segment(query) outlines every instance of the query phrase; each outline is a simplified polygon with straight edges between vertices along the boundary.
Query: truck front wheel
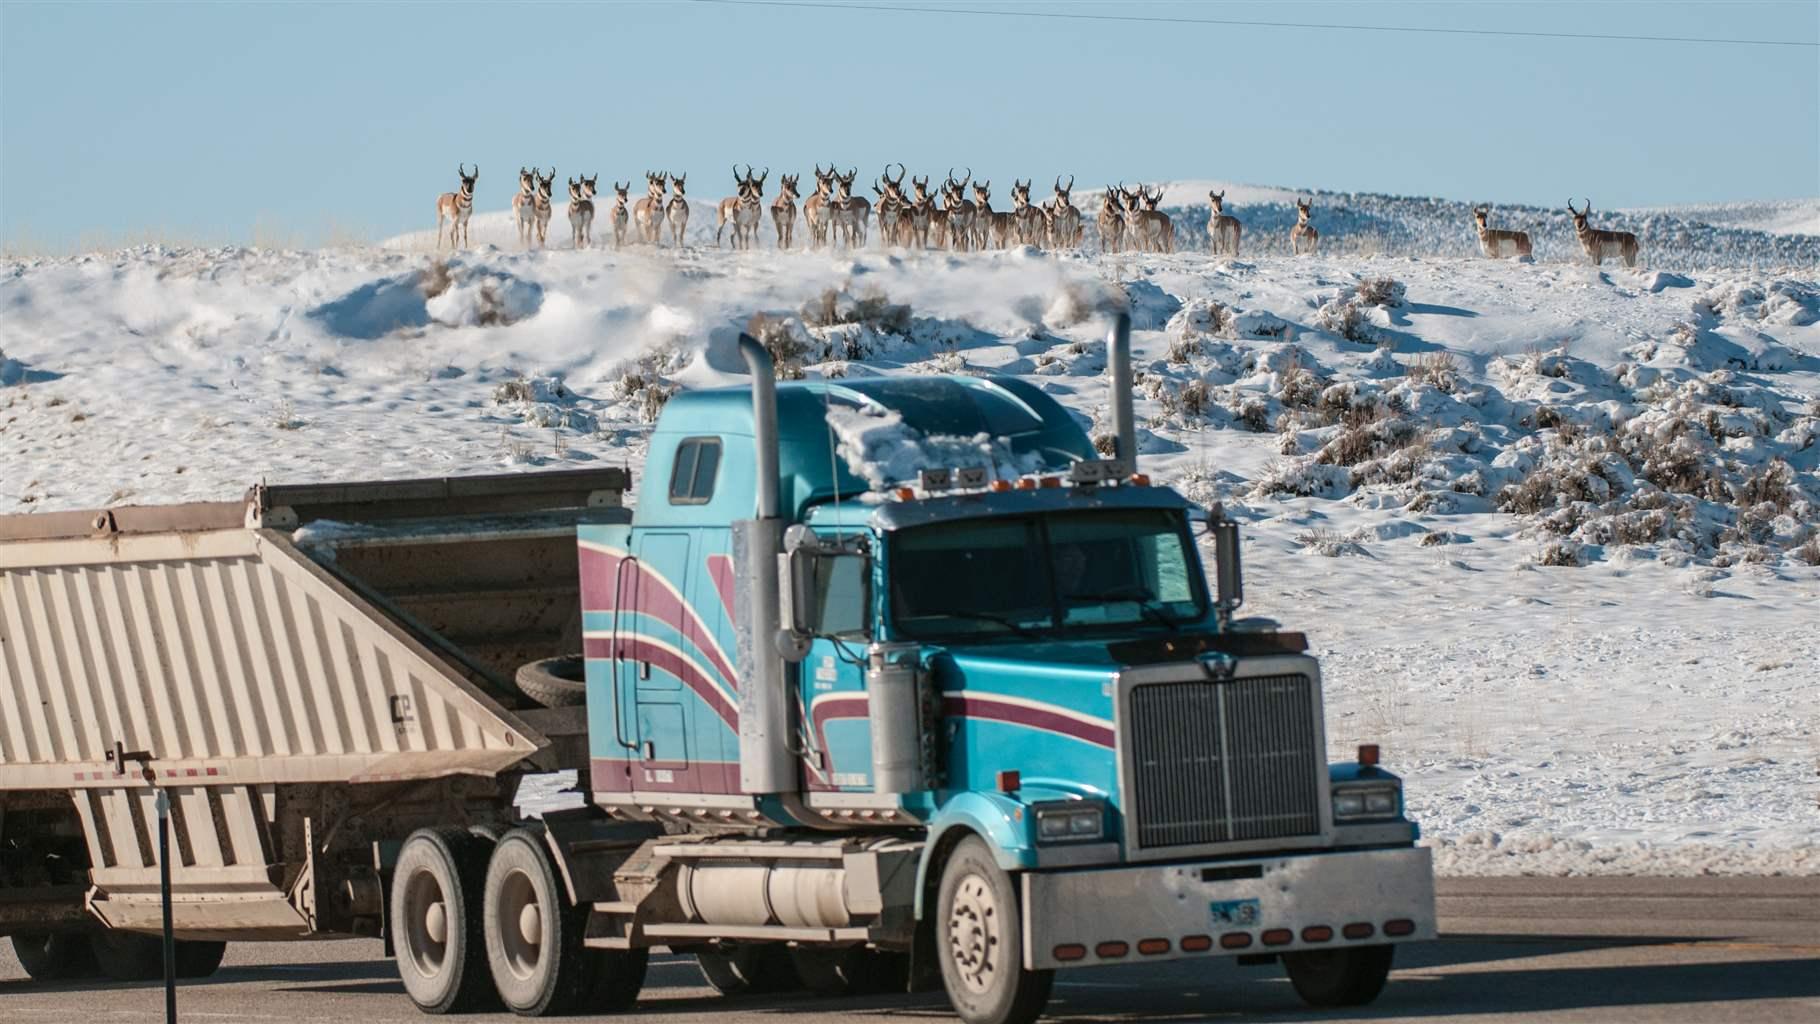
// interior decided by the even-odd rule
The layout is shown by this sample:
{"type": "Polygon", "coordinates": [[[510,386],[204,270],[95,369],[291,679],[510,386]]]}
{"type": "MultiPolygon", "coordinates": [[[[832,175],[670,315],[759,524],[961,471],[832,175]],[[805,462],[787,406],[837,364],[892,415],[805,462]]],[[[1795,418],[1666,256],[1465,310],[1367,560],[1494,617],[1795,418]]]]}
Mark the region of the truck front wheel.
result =
{"type": "Polygon", "coordinates": [[[1384,988],[1396,948],[1390,944],[1350,948],[1287,953],[1282,958],[1288,975],[1299,996],[1311,1007],[1339,1007],[1363,1005],[1372,1002],[1384,988]]]}
{"type": "Polygon", "coordinates": [[[935,925],[937,953],[946,990],[955,1011],[968,1024],[1029,1024],[1039,1016],[1050,995],[1054,972],[1023,969],[1021,917],[1013,881],[997,864],[984,840],[971,835],[956,846],[942,870],[935,925]]]}

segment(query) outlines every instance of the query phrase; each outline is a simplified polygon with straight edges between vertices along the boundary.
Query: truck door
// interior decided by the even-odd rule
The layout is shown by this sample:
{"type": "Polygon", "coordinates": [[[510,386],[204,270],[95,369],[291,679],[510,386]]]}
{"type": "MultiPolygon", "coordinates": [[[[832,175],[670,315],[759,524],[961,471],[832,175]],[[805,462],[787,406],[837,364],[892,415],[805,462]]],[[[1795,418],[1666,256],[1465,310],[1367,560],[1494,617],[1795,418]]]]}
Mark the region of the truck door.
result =
{"type": "MultiPolygon", "coordinates": [[[[857,636],[840,640],[820,636],[812,642],[807,657],[799,664],[801,690],[811,729],[804,756],[804,779],[810,791],[868,792],[872,789],[870,724],[868,718],[869,703],[865,686],[865,636],[857,636]]],[[[828,601],[851,613],[834,619],[863,625],[870,617],[861,585],[852,594],[829,592],[828,601]]]]}
{"type": "Polygon", "coordinates": [[[693,696],[682,680],[689,662],[684,634],[689,601],[691,536],[687,531],[643,533],[636,541],[638,564],[631,605],[635,613],[621,623],[620,693],[632,737],[638,748],[638,767],[633,770],[636,789],[688,789],[690,758],[689,732],[693,696]]]}

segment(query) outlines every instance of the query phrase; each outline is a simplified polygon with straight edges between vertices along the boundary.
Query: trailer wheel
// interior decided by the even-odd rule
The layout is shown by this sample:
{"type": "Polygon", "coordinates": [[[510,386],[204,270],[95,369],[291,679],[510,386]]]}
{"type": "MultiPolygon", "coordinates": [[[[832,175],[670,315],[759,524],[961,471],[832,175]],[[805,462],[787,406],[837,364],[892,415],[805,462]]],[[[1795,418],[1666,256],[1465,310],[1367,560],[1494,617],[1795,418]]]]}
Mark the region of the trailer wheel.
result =
{"type": "Polygon", "coordinates": [[[480,926],[486,843],[458,829],[420,829],[407,839],[400,850],[393,873],[389,922],[400,976],[408,995],[421,1011],[436,1014],[460,1012],[473,1008],[489,995],[489,981],[480,926]]]}
{"type": "Polygon", "coordinates": [[[38,981],[52,981],[91,977],[100,971],[89,935],[77,932],[49,932],[44,933],[15,934],[10,938],[13,948],[22,968],[31,979],[38,981]]]}
{"type": "Polygon", "coordinates": [[[1021,918],[1015,888],[1009,876],[998,866],[984,841],[973,835],[959,842],[942,869],[936,920],[936,947],[945,987],[954,1010],[968,1024],[1029,1024],[1040,1015],[1053,986],[1054,972],[1023,969],[1021,918]]]}
{"type": "Polygon", "coordinates": [[[178,978],[197,979],[210,977],[218,970],[224,958],[227,945],[225,941],[177,941],[175,952],[175,972],[178,978]]]}
{"type": "Polygon", "coordinates": [[[1372,1002],[1383,989],[1392,963],[1395,948],[1392,944],[1361,947],[1288,953],[1282,955],[1285,969],[1298,995],[1311,1007],[1339,1007],[1363,1005],[1372,1002]]]}
{"type": "Polygon", "coordinates": [[[523,1016],[544,1016],[571,1012],[594,990],[598,979],[591,975],[583,939],[587,908],[570,905],[541,836],[526,830],[515,830],[507,834],[495,848],[487,870],[484,894],[483,928],[488,964],[496,987],[507,1008],[523,1016]]]}
{"type": "Polygon", "coordinates": [[[163,979],[163,945],[160,937],[129,932],[105,930],[93,934],[91,938],[94,955],[104,976],[116,981],[147,981],[163,979]]]}
{"type": "Polygon", "coordinates": [[[581,655],[568,655],[544,659],[523,665],[515,673],[514,682],[518,690],[525,696],[543,707],[553,708],[582,705],[586,700],[585,661],[581,655]]]}
{"type": "Polygon", "coordinates": [[[768,943],[732,945],[716,950],[701,950],[696,953],[699,966],[710,986],[723,996],[773,994],[795,990],[801,986],[791,954],[784,946],[768,943]]]}

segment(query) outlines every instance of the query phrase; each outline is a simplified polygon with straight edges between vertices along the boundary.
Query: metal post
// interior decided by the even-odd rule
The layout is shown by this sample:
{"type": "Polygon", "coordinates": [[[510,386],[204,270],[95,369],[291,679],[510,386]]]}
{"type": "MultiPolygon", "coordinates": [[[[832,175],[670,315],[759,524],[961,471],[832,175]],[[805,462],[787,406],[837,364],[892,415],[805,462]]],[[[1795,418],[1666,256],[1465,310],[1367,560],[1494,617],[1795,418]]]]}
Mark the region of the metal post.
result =
{"type": "Polygon", "coordinates": [[[177,1024],[175,973],[175,944],[173,934],[171,891],[171,873],[169,853],[169,817],[170,803],[167,791],[160,789],[156,797],[156,810],[159,827],[158,855],[160,870],[163,936],[163,966],[165,997],[165,1024],[177,1024]]]}

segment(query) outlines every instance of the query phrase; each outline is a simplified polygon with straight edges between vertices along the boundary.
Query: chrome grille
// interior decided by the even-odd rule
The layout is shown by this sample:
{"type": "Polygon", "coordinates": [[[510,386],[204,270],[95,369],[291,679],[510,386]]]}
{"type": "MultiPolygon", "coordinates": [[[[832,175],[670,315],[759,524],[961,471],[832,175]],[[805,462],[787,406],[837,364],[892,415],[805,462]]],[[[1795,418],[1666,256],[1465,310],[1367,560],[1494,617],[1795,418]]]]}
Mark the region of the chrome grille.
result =
{"type": "Polygon", "coordinates": [[[1239,679],[1218,683],[1198,681],[1141,685],[1131,691],[1129,721],[1120,740],[1128,744],[1131,769],[1126,801],[1136,845],[1143,848],[1194,845],[1317,834],[1320,827],[1318,770],[1324,770],[1315,719],[1315,689],[1309,676],[1294,674],[1239,679]]]}

